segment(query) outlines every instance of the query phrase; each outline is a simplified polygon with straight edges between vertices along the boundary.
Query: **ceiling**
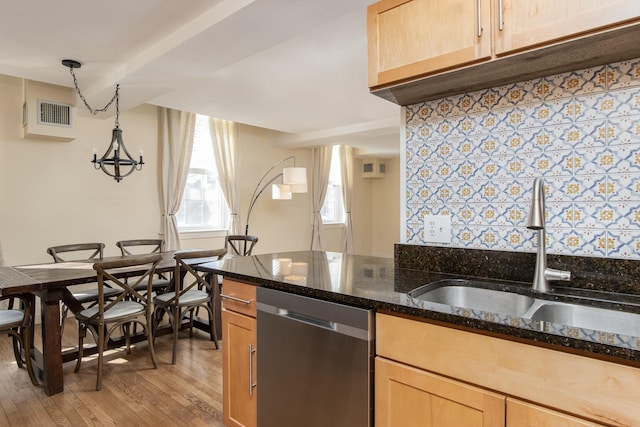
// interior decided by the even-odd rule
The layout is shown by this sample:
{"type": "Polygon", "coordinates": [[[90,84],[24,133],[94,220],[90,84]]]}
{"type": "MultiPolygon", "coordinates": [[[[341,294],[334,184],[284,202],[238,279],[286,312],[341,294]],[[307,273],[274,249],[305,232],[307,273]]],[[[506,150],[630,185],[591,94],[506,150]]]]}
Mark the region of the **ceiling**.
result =
{"type": "Polygon", "coordinates": [[[0,20],[0,73],[63,86],[72,86],[72,78],[60,60],[67,58],[78,60],[83,64],[76,72],[79,86],[92,108],[102,108],[113,95],[116,83],[120,84],[120,105],[123,110],[145,103],[189,111],[274,130],[272,140],[280,146],[296,147],[344,143],[358,147],[361,154],[387,157],[399,155],[400,107],[370,94],[367,87],[366,6],[374,0],[113,0],[109,1],[87,0],[22,0],[3,2],[0,20]]]}

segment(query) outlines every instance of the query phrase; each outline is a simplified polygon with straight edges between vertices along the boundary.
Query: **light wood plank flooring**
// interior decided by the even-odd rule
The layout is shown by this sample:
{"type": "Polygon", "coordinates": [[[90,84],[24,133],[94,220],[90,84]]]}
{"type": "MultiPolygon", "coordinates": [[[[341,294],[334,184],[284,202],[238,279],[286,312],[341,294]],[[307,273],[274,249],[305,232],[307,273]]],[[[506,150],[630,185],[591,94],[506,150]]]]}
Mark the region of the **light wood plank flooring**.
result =
{"type": "MultiPolygon", "coordinates": [[[[169,335],[158,337],[156,341],[156,351],[160,366],[156,371],[152,366],[146,343],[138,343],[127,356],[125,348],[111,351],[106,355],[101,391],[95,391],[97,363],[94,356],[84,359],[79,373],[74,373],[75,361],[64,364],[64,392],[53,396],[46,396],[42,388],[32,386],[26,371],[17,367],[14,359],[10,337],[0,336],[0,426],[168,426],[172,425],[191,426],[222,426],[222,383],[221,350],[215,350],[215,345],[204,332],[198,331],[190,339],[187,330],[180,333],[177,365],[171,365],[171,339],[169,335]]],[[[70,347],[76,345],[77,334],[75,320],[68,319],[64,330],[63,347],[70,347]]]]}

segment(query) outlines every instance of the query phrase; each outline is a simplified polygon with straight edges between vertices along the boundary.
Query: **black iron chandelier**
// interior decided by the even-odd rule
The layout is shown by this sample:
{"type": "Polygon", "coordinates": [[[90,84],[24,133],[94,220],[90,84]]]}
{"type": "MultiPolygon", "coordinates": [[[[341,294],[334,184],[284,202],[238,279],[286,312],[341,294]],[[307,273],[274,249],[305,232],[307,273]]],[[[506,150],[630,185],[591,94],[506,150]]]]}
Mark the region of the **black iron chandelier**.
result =
{"type": "Polygon", "coordinates": [[[99,159],[94,148],[94,150],[92,162],[96,170],[101,170],[109,176],[120,182],[124,177],[128,176],[136,170],[140,171],[144,163],[142,149],[140,152],[139,160],[134,159],[127,150],[122,137],[122,131],[119,126],[119,85],[116,85],[116,90],[114,95],[110,101],[101,109],[95,109],[91,108],[83,95],[81,94],[74,71],[75,68],[81,68],[81,63],[75,60],[65,59],[61,63],[70,69],[76,91],[90,113],[94,115],[100,112],[106,112],[115,100],[116,107],[115,126],[113,130],[110,145],[104,154],[99,159]]]}

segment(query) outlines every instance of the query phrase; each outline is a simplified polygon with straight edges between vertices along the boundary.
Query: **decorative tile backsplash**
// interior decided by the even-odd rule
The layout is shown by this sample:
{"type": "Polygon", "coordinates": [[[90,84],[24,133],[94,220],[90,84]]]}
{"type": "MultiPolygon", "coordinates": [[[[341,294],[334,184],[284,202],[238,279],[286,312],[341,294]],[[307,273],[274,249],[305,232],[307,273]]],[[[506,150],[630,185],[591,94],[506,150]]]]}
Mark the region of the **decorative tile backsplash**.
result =
{"type": "Polygon", "coordinates": [[[543,176],[545,181],[547,232],[547,252],[557,254],[634,259],[640,259],[640,59],[620,62],[412,105],[406,107],[406,174],[404,178],[406,244],[429,244],[424,240],[423,219],[424,214],[450,215],[452,222],[452,247],[533,252],[536,248],[536,232],[525,228],[534,177],[543,176]]]}

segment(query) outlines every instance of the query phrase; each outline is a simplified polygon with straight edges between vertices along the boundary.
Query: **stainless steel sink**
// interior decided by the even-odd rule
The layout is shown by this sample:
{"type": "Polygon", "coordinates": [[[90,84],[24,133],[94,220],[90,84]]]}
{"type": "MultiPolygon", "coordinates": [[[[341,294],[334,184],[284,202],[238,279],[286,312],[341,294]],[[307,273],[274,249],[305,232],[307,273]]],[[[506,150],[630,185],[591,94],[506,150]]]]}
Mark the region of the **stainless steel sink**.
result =
{"type": "Polygon", "coordinates": [[[640,337],[640,314],[625,312],[570,303],[557,303],[545,302],[531,314],[530,318],[534,321],[544,321],[579,328],[584,328],[604,332],[640,337]]]}
{"type": "Polygon", "coordinates": [[[476,286],[483,282],[472,282],[464,280],[447,280],[423,286],[408,293],[410,297],[429,303],[441,304],[474,310],[478,310],[520,317],[532,306],[535,299],[524,295],[476,286]]]}
{"type": "Polygon", "coordinates": [[[536,322],[547,322],[572,327],[581,328],[630,336],[640,337],[640,313],[635,313],[595,307],[578,303],[557,302],[541,298],[537,298],[505,290],[496,289],[496,284],[464,279],[454,279],[435,282],[419,287],[408,293],[409,297],[422,301],[422,307],[438,310],[447,309],[451,306],[518,317],[536,322]]]}

